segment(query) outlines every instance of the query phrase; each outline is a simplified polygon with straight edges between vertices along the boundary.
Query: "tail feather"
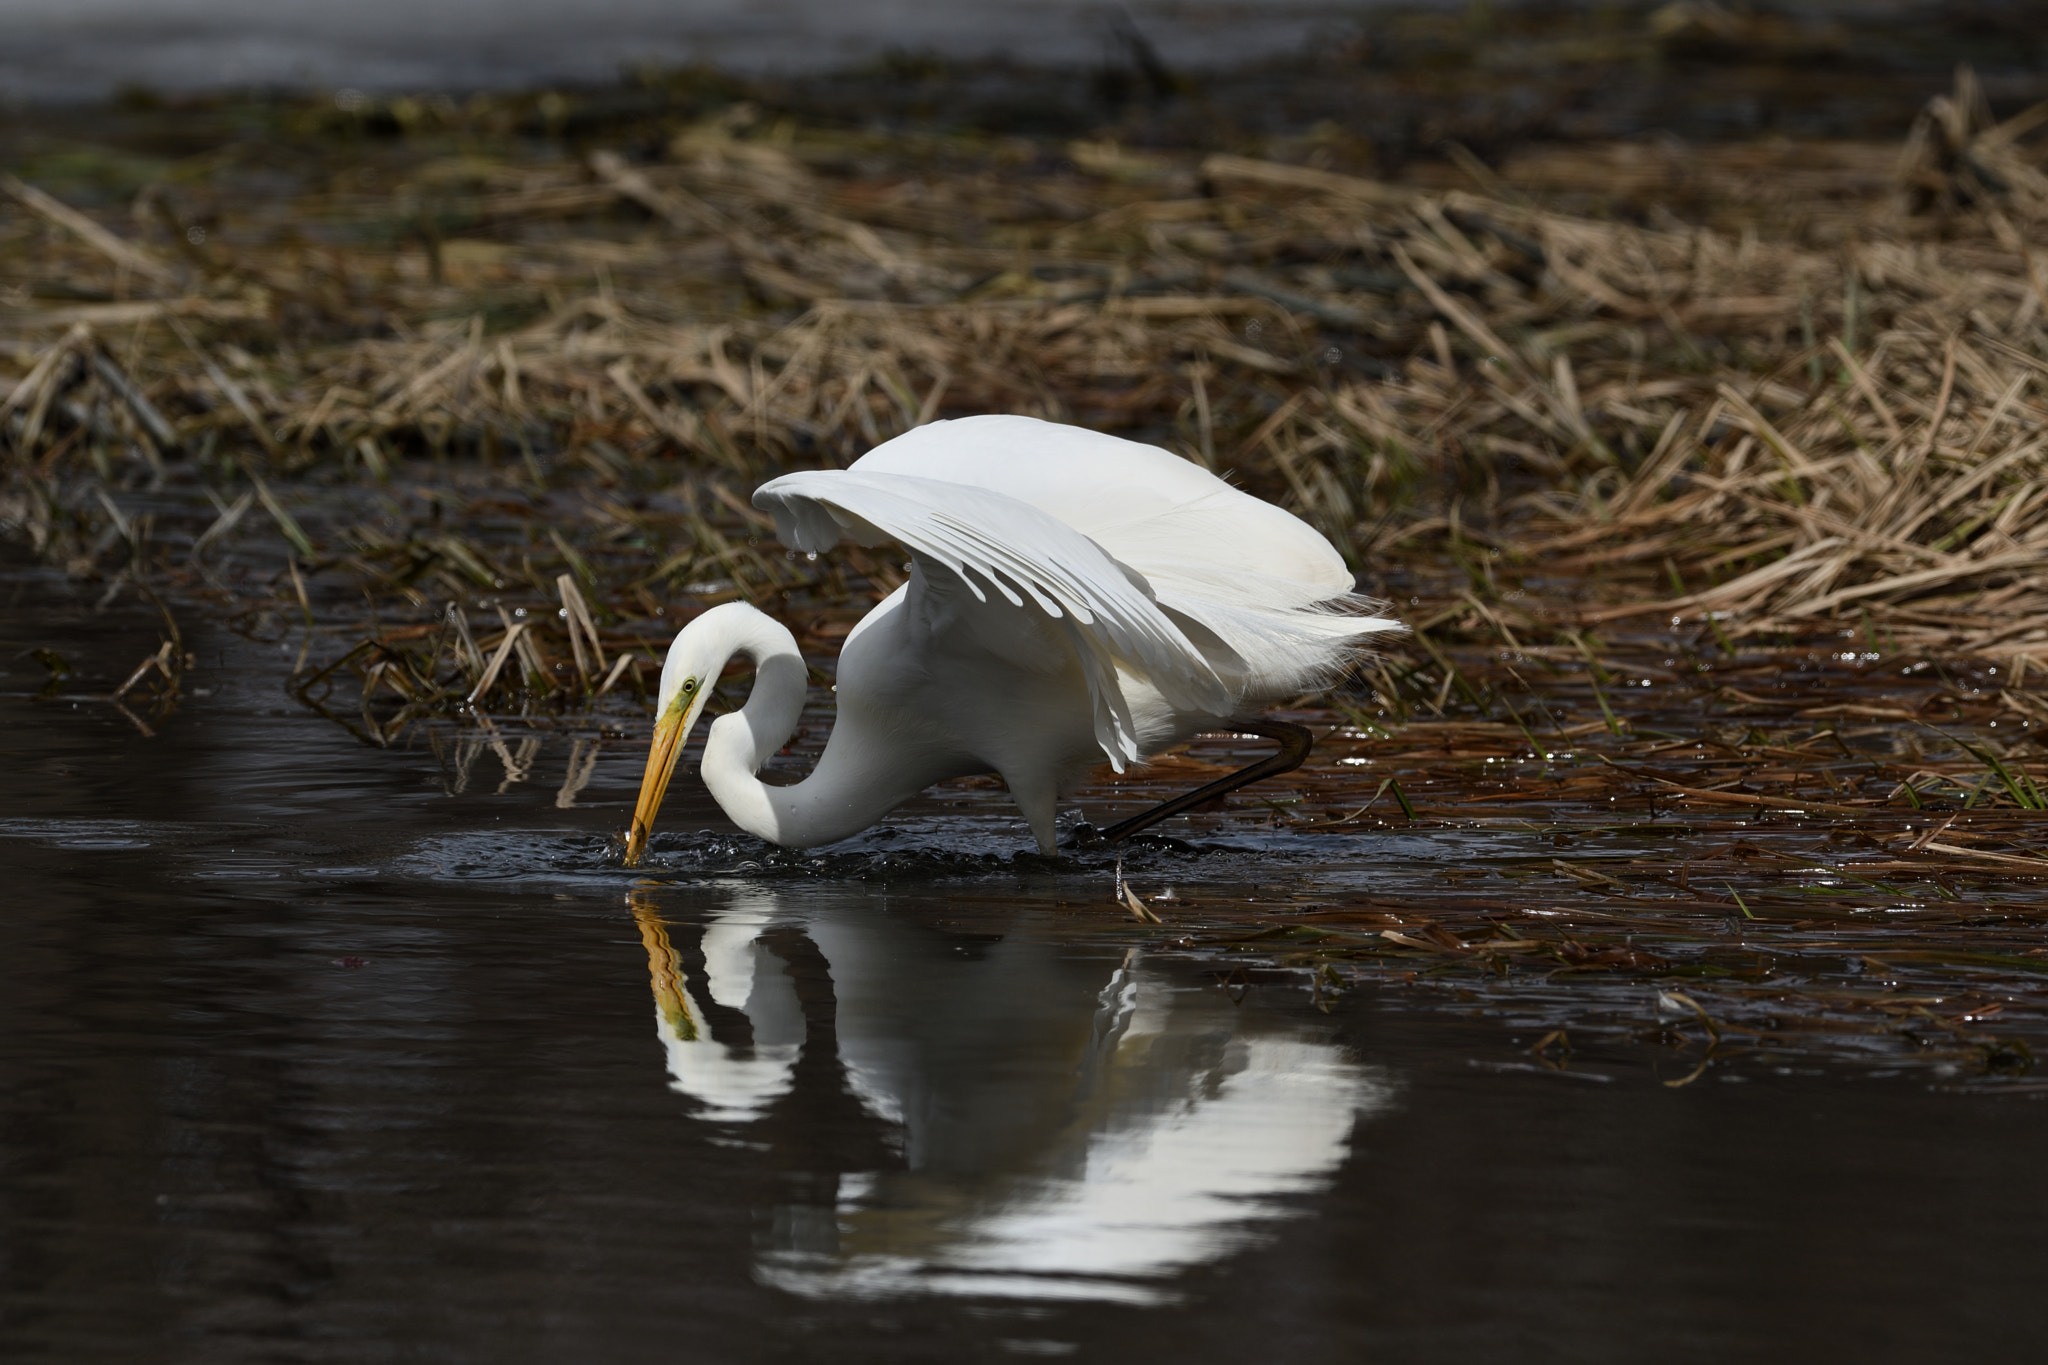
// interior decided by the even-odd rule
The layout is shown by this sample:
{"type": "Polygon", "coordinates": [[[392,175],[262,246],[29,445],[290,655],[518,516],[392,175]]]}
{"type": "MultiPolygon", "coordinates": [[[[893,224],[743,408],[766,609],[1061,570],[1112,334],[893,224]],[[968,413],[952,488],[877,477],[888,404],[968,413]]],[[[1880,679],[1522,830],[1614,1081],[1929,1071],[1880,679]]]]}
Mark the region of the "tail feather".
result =
{"type": "Polygon", "coordinates": [[[1204,654],[1241,703],[1269,700],[1327,686],[1336,681],[1357,661],[1372,636],[1406,629],[1399,622],[1367,614],[1380,605],[1353,593],[1291,609],[1216,600],[1187,593],[1161,591],[1158,599],[1204,654]]]}

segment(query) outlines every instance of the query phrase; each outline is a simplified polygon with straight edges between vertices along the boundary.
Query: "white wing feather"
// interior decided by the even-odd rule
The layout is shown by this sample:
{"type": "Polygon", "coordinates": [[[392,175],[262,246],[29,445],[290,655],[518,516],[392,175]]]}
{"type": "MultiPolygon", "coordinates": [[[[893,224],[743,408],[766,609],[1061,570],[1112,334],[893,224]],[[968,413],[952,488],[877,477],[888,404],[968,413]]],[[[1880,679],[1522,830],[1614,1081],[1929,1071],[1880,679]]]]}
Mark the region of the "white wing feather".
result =
{"type": "Polygon", "coordinates": [[[753,503],[775,515],[780,540],[795,550],[822,553],[846,535],[870,547],[890,540],[949,569],[982,601],[984,583],[1017,607],[1028,598],[1050,617],[1063,621],[1079,656],[1094,706],[1096,736],[1105,753],[1117,767],[1140,756],[1132,714],[1116,678],[1119,666],[1146,678],[1178,710],[1227,715],[1236,693],[1219,675],[1214,664],[1154,598],[1145,578],[1116,561],[1094,541],[1044,510],[987,487],[915,476],[850,469],[801,472],[780,477],[757,489],[753,503]]]}
{"type": "Polygon", "coordinates": [[[1155,601],[1192,635],[1241,700],[1283,697],[1326,684],[1348,665],[1361,639],[1402,628],[1396,621],[1370,616],[1340,555],[1319,532],[1283,509],[1255,498],[1169,451],[1082,428],[1013,415],[990,415],[930,423],[885,442],[854,463],[852,471],[921,477],[996,491],[1030,504],[1091,539],[1119,564],[1142,574],[1155,601]]]}
{"type": "Polygon", "coordinates": [[[1160,448],[1086,429],[1022,416],[988,415],[928,423],[882,444],[854,463],[855,472],[909,475],[992,489],[1039,508],[1095,541],[1117,559],[1151,576],[1150,564],[1194,558],[1227,573],[1244,569],[1299,585],[1303,601],[1321,601],[1352,590],[1352,577],[1342,558],[1321,534],[1283,509],[1236,489],[1200,466],[1160,448]]]}
{"type": "Polygon", "coordinates": [[[1093,703],[1097,738],[1114,765],[1138,756],[1130,710],[1116,678],[1119,667],[1145,678],[1177,709],[1222,716],[1241,703],[1291,695],[1330,682],[1368,635],[1403,629],[1398,622],[1367,616],[1341,555],[1311,526],[1168,451],[1088,430],[1019,416],[983,416],[930,423],[883,443],[846,470],[791,474],[761,486],[754,503],[774,513],[783,543],[806,552],[827,550],[845,534],[871,547],[891,540],[950,569],[983,601],[978,577],[1015,605],[1026,596],[1064,625],[1081,660],[1093,703]]]}

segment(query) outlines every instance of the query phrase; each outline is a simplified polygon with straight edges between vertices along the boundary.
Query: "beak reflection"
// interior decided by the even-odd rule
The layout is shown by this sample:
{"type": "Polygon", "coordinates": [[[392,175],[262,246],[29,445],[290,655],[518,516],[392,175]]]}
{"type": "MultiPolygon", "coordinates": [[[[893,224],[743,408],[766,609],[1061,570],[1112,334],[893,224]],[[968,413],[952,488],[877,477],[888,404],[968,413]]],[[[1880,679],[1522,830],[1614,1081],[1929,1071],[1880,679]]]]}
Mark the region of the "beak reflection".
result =
{"type": "Polygon", "coordinates": [[[773,1103],[790,1091],[805,1028],[802,1010],[791,983],[762,933],[771,926],[766,914],[739,908],[699,932],[685,934],[680,952],[646,893],[634,894],[634,912],[648,956],[658,1035],[665,1049],[672,1088],[699,1101],[701,1117],[715,1121],[746,1122],[762,1117],[773,1103]]]}
{"type": "Polygon", "coordinates": [[[736,893],[707,921],[666,924],[649,895],[635,901],[672,1088],[695,1101],[702,1119],[746,1125],[749,1141],[810,1172],[808,1201],[770,1210],[756,1277],[790,1291],[817,1297],[929,1294],[1164,1302],[1177,1272],[1235,1253],[1296,1212],[1289,1198],[1324,1187],[1347,1158],[1354,1123],[1389,1103],[1390,1085],[1335,1042],[1321,1017],[1231,1003],[1221,990],[1152,964],[1138,951],[1089,959],[1029,933],[967,938],[876,913],[871,903],[785,914],[771,893],[736,893]]]}

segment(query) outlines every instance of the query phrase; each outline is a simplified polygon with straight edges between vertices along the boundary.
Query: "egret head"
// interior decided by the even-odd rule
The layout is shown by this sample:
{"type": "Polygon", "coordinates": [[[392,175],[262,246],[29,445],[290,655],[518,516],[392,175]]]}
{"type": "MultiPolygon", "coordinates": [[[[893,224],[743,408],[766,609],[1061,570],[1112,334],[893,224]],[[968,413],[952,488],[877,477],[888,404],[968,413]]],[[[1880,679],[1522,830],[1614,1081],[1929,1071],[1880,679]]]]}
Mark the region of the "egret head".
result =
{"type": "Polygon", "coordinates": [[[695,618],[678,633],[666,657],[657,694],[656,719],[652,743],[627,841],[625,865],[636,866],[644,853],[653,822],[683,748],[711,690],[734,648],[728,631],[722,630],[718,608],[695,618]]]}

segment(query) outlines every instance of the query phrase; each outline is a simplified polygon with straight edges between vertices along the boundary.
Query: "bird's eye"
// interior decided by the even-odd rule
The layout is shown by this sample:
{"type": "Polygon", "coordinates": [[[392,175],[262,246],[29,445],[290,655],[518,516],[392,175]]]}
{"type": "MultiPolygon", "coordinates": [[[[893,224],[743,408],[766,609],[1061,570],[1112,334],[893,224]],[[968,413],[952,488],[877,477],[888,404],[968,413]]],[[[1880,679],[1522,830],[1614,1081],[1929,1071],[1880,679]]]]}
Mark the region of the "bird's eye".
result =
{"type": "Polygon", "coordinates": [[[693,679],[686,679],[683,683],[681,687],[682,692],[686,695],[694,693],[697,687],[697,680],[693,679]]]}

